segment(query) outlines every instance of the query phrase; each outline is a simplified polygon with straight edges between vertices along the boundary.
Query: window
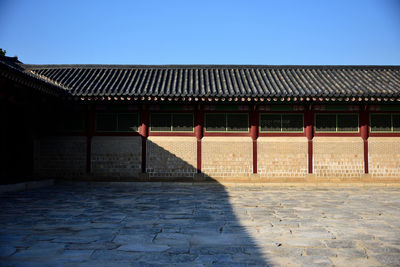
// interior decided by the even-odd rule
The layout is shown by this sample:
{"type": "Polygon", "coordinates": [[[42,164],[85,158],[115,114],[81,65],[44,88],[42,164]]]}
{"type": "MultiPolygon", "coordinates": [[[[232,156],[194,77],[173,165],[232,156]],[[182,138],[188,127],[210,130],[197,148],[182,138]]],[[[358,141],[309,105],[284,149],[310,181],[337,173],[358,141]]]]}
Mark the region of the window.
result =
{"type": "Polygon", "coordinates": [[[138,113],[119,113],[101,112],[96,114],[95,127],[96,131],[101,132],[125,132],[138,131],[139,125],[139,117],[138,113]]]}
{"type": "Polygon", "coordinates": [[[249,128],[249,121],[248,114],[244,113],[205,113],[205,128],[206,132],[248,132],[249,128]]]}
{"type": "Polygon", "coordinates": [[[154,132],[193,132],[193,121],[194,121],[192,113],[151,113],[150,126],[151,124],[150,130],[154,132]]]}
{"type": "Polygon", "coordinates": [[[370,115],[370,124],[371,132],[400,132],[400,114],[398,113],[376,113],[370,115]]]}
{"type": "Polygon", "coordinates": [[[303,114],[260,114],[260,132],[304,132],[304,123],[303,114]]]}
{"type": "Polygon", "coordinates": [[[60,132],[81,132],[85,131],[86,123],[85,116],[86,118],[86,112],[84,111],[68,111],[64,113],[63,113],[58,117],[57,126],[57,130],[60,132]]]}
{"type": "Polygon", "coordinates": [[[316,132],[358,132],[359,128],[358,114],[338,114],[329,113],[325,114],[315,114],[315,126],[316,132]]]}

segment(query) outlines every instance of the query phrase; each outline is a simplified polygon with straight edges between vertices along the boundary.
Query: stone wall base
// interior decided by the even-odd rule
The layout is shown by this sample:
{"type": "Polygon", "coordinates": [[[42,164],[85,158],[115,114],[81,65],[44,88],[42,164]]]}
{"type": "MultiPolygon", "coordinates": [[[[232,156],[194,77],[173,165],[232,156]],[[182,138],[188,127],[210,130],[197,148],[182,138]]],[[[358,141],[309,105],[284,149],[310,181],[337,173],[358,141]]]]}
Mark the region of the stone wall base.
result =
{"type": "Polygon", "coordinates": [[[142,173],[137,177],[108,177],[94,176],[61,178],[55,180],[60,181],[66,180],[77,181],[86,181],[109,182],[179,182],[190,183],[194,182],[207,183],[211,182],[218,183],[241,183],[264,184],[300,185],[311,184],[317,184],[321,185],[325,184],[330,185],[340,185],[351,184],[355,186],[358,184],[400,184],[400,177],[393,178],[393,177],[376,178],[368,174],[364,175],[360,178],[317,177],[313,174],[309,174],[305,177],[300,177],[296,178],[290,177],[263,177],[257,174],[249,175],[251,176],[223,177],[218,177],[212,178],[202,173],[197,173],[192,177],[152,177],[146,173],[142,173]]]}

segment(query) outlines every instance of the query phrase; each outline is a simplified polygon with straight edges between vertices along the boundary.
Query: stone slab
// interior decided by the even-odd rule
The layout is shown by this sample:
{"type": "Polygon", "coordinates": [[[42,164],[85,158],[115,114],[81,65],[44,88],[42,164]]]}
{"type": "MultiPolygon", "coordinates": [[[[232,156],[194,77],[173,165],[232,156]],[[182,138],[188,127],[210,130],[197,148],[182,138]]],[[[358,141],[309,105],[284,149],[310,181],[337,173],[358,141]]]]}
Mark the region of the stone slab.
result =
{"type": "Polygon", "coordinates": [[[400,210],[396,209],[400,204],[400,188],[379,186],[330,186],[290,186],[250,183],[225,185],[214,183],[109,183],[70,183],[5,194],[0,197],[0,266],[202,266],[372,266],[399,265],[400,210]]]}

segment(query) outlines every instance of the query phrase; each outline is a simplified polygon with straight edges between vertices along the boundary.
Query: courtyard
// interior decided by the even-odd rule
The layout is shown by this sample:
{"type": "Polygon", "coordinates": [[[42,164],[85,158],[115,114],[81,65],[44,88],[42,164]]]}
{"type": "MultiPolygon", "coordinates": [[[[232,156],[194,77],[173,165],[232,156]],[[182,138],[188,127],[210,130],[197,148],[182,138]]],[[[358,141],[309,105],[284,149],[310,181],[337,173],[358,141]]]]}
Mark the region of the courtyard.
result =
{"type": "Polygon", "coordinates": [[[283,187],[223,185],[218,184],[152,183],[88,183],[78,182],[0,195],[0,266],[400,266],[400,187],[283,187]]]}

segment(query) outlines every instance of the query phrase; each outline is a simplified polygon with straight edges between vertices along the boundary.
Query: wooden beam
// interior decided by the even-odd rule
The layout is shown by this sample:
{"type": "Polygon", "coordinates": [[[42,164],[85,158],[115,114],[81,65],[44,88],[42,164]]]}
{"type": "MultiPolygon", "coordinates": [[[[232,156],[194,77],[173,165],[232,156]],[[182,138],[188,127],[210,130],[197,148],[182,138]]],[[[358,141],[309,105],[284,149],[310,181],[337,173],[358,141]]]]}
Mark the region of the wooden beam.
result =
{"type": "Polygon", "coordinates": [[[94,121],[95,117],[94,110],[94,106],[92,105],[88,105],[87,108],[87,125],[86,130],[87,138],[86,157],[86,172],[89,176],[91,173],[91,168],[92,152],[91,154],[92,146],[92,140],[94,133],[94,121]]]}
{"type": "Polygon", "coordinates": [[[140,124],[141,122],[139,133],[141,135],[142,139],[142,154],[141,167],[141,171],[142,173],[146,173],[146,165],[147,145],[147,140],[149,133],[149,113],[148,109],[146,105],[142,105],[142,109],[140,115],[140,124]]]}
{"type": "Polygon", "coordinates": [[[202,157],[202,141],[204,129],[204,115],[203,106],[199,104],[197,107],[195,114],[195,134],[197,142],[197,173],[201,173],[202,157]]]}
{"type": "Polygon", "coordinates": [[[253,153],[252,152],[253,169],[253,173],[256,174],[257,172],[257,140],[258,136],[259,120],[258,112],[255,105],[254,107],[253,105],[253,109],[250,113],[250,135],[252,139],[253,143],[252,147],[253,153]]]}
{"type": "Polygon", "coordinates": [[[305,116],[305,129],[306,135],[308,142],[308,172],[309,174],[313,173],[313,138],[314,120],[314,116],[311,105],[310,105],[306,107],[305,116]]]}
{"type": "Polygon", "coordinates": [[[364,158],[364,173],[367,174],[369,173],[369,168],[368,149],[368,145],[369,125],[369,115],[368,110],[366,104],[362,109],[360,113],[360,130],[361,136],[363,140],[364,158]]]}
{"type": "Polygon", "coordinates": [[[1,121],[1,125],[4,127],[0,127],[1,130],[0,135],[0,144],[1,142],[0,151],[0,165],[1,167],[0,172],[0,176],[3,180],[7,178],[6,175],[7,173],[6,169],[7,163],[7,134],[8,122],[7,105],[7,101],[2,101],[1,104],[1,109],[0,113],[1,121]]]}

